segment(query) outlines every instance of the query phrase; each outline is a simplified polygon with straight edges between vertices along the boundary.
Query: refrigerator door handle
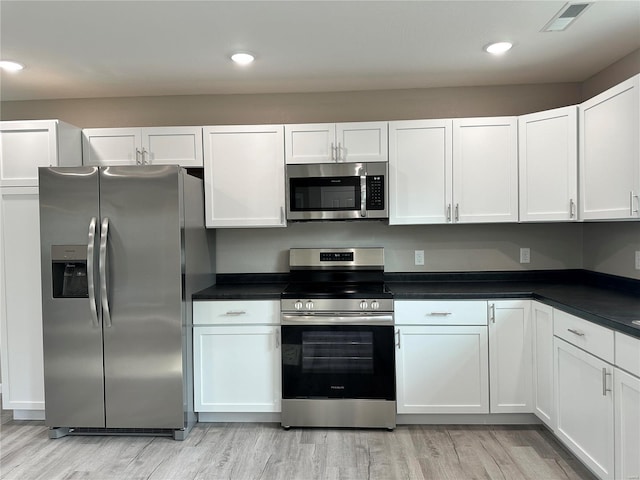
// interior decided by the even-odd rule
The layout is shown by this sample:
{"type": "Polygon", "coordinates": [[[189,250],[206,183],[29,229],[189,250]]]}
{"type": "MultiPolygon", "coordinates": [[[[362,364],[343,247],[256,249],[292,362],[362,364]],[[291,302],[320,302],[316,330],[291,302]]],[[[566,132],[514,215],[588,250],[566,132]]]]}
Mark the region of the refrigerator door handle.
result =
{"type": "Polygon", "coordinates": [[[107,246],[109,222],[109,218],[107,216],[102,220],[101,233],[99,262],[100,280],[100,287],[101,299],[104,323],[107,328],[112,326],[108,297],[107,272],[107,246]]]}
{"type": "Polygon", "coordinates": [[[92,322],[95,327],[99,327],[99,319],[96,301],[95,288],[94,265],[94,259],[95,237],[97,222],[97,217],[92,217],[89,225],[87,249],[87,268],[89,304],[92,322]]]}

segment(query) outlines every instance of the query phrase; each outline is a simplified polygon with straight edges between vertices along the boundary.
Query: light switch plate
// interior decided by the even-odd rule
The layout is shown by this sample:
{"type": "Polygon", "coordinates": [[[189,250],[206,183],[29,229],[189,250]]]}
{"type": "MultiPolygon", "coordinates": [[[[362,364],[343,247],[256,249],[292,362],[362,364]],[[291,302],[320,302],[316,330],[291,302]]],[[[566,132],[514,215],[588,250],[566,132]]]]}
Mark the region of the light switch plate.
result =
{"type": "Polygon", "coordinates": [[[530,255],[530,248],[520,248],[520,263],[530,263],[531,258],[530,255]]]}
{"type": "Polygon", "coordinates": [[[635,268],[636,270],[640,270],[640,251],[635,251],[635,268]]]}
{"type": "Polygon", "coordinates": [[[414,254],[415,260],[415,265],[424,265],[424,261],[425,259],[424,254],[424,250],[415,250],[414,254]]]}

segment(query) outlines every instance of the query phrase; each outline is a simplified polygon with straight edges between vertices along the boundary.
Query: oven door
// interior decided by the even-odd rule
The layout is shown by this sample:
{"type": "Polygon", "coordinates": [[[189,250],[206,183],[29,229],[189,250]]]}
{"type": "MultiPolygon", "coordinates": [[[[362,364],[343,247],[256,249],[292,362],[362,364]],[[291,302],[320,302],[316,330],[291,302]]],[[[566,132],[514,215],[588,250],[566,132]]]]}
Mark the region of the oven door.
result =
{"type": "Polygon", "coordinates": [[[294,399],[323,398],[396,400],[394,330],[393,325],[346,325],[334,323],[306,325],[281,325],[282,345],[282,391],[283,399],[294,399]]]}

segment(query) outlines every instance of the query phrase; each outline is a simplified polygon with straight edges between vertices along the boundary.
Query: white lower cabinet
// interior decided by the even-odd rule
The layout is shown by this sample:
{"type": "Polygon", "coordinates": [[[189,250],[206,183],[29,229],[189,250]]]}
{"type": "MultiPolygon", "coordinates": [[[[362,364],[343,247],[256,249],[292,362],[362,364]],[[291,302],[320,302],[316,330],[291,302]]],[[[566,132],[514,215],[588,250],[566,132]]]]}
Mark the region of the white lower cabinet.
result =
{"type": "Polygon", "coordinates": [[[634,480],[640,479],[640,378],[629,374],[618,368],[614,370],[615,425],[615,479],[634,480]]]}
{"type": "Polygon", "coordinates": [[[555,433],[569,448],[573,453],[599,477],[603,479],[621,478],[614,474],[614,415],[613,370],[612,365],[556,336],[554,340],[554,356],[556,407],[556,424],[555,433]]]}
{"type": "Polygon", "coordinates": [[[196,412],[280,412],[281,391],[279,301],[194,301],[194,405],[196,412]]]}
{"type": "Polygon", "coordinates": [[[488,353],[486,301],[439,302],[435,301],[396,301],[395,305],[397,345],[396,355],[397,409],[398,414],[467,413],[489,413],[488,373],[488,353]]]}
{"type": "Polygon", "coordinates": [[[489,323],[490,409],[491,413],[526,413],[531,412],[531,371],[530,304],[530,300],[502,300],[489,302],[489,323]]]}
{"type": "Polygon", "coordinates": [[[555,419],[554,396],[553,367],[553,308],[533,300],[531,308],[532,365],[533,369],[532,374],[532,401],[533,413],[544,423],[552,429],[555,419]]]}

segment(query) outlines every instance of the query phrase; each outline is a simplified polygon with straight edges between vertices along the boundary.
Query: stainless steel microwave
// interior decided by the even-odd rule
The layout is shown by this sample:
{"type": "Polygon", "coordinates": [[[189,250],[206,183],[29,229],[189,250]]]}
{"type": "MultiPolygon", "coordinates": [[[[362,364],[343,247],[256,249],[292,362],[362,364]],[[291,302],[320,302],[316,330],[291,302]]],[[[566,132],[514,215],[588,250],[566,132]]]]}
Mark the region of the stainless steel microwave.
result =
{"type": "Polygon", "coordinates": [[[286,189],[287,221],[325,220],[383,219],[388,217],[388,162],[371,162],[369,163],[333,163],[311,164],[290,164],[286,166],[286,189]]]}

